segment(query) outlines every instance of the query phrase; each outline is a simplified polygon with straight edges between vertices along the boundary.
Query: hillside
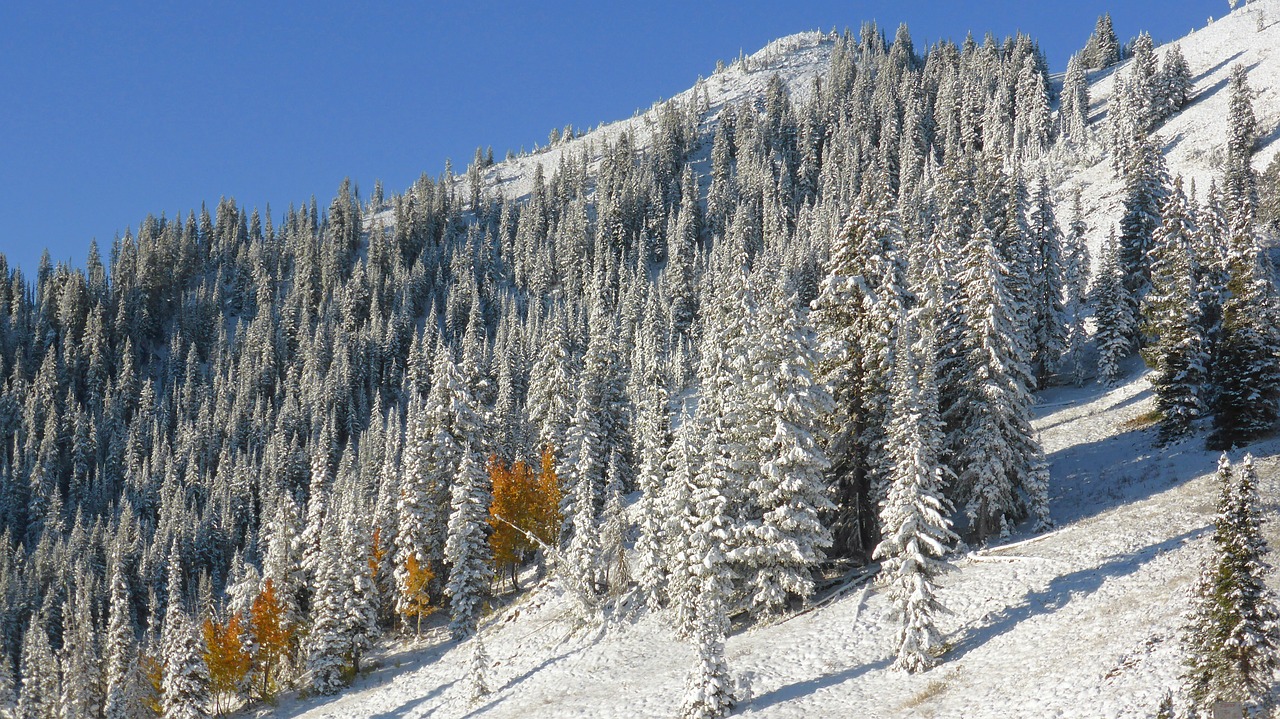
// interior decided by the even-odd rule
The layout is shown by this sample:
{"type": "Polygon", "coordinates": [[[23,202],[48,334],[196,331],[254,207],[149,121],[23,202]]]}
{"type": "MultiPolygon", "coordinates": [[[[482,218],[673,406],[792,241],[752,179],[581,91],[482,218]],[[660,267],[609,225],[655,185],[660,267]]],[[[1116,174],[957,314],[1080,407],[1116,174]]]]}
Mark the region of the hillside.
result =
{"type": "MultiPolygon", "coordinates": [[[[1144,420],[1154,405],[1143,367],[1131,360],[1125,382],[1116,387],[1056,388],[1039,393],[1034,424],[1051,465],[1050,506],[1058,528],[1043,535],[1023,534],[954,556],[954,569],[943,578],[941,600],[952,612],[940,620],[951,647],[943,665],[914,677],[888,669],[891,621],[887,599],[876,585],[860,581],[843,587],[797,617],[733,634],[726,645],[730,671],[751,683],[751,697],[734,715],[769,717],[863,716],[872,717],[1151,717],[1162,694],[1177,685],[1183,662],[1178,640],[1189,589],[1207,545],[1215,489],[1210,479],[1217,455],[1203,450],[1200,437],[1160,450],[1144,420]]],[[[491,698],[476,706],[468,705],[462,687],[470,650],[445,640],[440,630],[418,644],[392,646],[380,659],[382,665],[336,699],[290,699],[261,715],[287,717],[672,717],[694,652],[673,637],[665,614],[610,617],[602,626],[584,626],[572,618],[568,599],[554,584],[541,586],[485,621],[482,630],[493,664],[491,698]]],[[[1222,169],[1228,74],[1237,62],[1247,66],[1262,138],[1254,163],[1260,171],[1280,149],[1280,1],[1256,2],[1177,41],[1194,77],[1193,100],[1159,128],[1170,172],[1192,178],[1204,190],[1222,169]],[[1255,10],[1273,19],[1259,32],[1255,10]]],[[[752,58],[760,68],[748,72],[735,65],[705,82],[712,116],[721,105],[760,95],[769,74],[780,71],[794,93],[824,73],[829,47],[823,35],[809,34],[780,40],[752,58]]],[[[1089,167],[1052,167],[1059,194],[1082,188],[1093,253],[1120,213],[1121,186],[1105,156],[1089,167]]],[[[509,197],[527,196],[535,162],[549,174],[564,154],[652,124],[651,113],[602,128],[551,150],[493,166],[485,177],[509,197]]],[[[1254,444],[1267,505],[1277,507],[1280,439],[1254,444]]],[[[1091,122],[1103,123],[1115,77],[1127,71],[1123,64],[1091,76],[1091,122]]],[[[1269,530],[1273,545],[1280,537],[1274,523],[1269,530]]]]}

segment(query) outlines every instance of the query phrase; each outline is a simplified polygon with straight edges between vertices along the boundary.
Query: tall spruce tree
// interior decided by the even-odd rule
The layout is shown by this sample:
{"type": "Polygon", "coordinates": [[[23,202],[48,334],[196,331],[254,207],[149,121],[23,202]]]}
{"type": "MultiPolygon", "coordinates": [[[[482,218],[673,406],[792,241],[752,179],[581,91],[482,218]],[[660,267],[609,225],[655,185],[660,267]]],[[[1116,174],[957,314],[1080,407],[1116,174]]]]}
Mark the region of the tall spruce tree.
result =
{"type": "Polygon", "coordinates": [[[941,641],[933,617],[942,608],[936,596],[935,577],[942,568],[941,557],[956,537],[950,526],[950,507],[943,490],[953,477],[942,461],[942,424],[937,411],[937,394],[933,373],[933,358],[936,352],[931,336],[920,333],[914,315],[904,315],[895,371],[893,416],[889,431],[894,460],[889,497],[882,511],[883,538],[873,556],[883,560],[894,607],[901,623],[895,637],[895,667],[913,673],[933,666],[941,641]]]}
{"type": "Polygon", "coordinates": [[[1267,545],[1262,533],[1262,515],[1258,503],[1256,474],[1250,456],[1246,455],[1239,469],[1233,468],[1225,453],[1220,459],[1215,479],[1219,490],[1211,552],[1194,587],[1192,609],[1185,637],[1187,660],[1185,678],[1190,701],[1203,716],[1216,701],[1240,701],[1268,706],[1274,673],[1280,665],[1280,618],[1272,595],[1265,582],[1267,545]]]}
{"type": "Polygon", "coordinates": [[[1152,290],[1144,302],[1145,335],[1152,339],[1143,354],[1155,371],[1151,381],[1160,415],[1160,437],[1162,444],[1173,441],[1188,433],[1191,423],[1204,412],[1203,387],[1206,380],[1208,361],[1205,338],[1202,333],[1202,314],[1197,287],[1198,270],[1192,242],[1196,230],[1194,217],[1178,178],[1163,205],[1161,225],[1153,237],[1152,290]]]}
{"type": "Polygon", "coordinates": [[[464,449],[458,473],[452,484],[451,507],[445,551],[445,557],[450,571],[445,590],[450,599],[451,630],[455,637],[462,638],[474,635],[477,629],[481,611],[489,589],[492,572],[489,566],[491,552],[487,537],[488,509],[492,499],[487,475],[468,444],[464,449]]]}

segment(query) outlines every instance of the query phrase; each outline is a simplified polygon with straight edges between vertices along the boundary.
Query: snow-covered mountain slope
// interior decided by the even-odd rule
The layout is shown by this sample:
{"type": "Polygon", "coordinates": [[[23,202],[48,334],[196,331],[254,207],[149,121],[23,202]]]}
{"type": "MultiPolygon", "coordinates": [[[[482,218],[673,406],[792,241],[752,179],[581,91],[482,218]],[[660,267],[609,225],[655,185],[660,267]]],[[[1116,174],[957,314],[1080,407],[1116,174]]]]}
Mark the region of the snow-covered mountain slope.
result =
{"type": "MultiPolygon", "coordinates": [[[[742,61],[736,61],[670,100],[686,103],[705,93],[707,117],[714,118],[721,108],[750,99],[762,98],[771,76],[778,74],[796,101],[808,97],[812,90],[814,80],[826,72],[835,38],[827,34],[814,31],[784,37],[771,43],[742,61]]],[[[551,177],[562,158],[577,158],[585,146],[594,147],[593,162],[598,161],[605,142],[614,143],[624,132],[633,131],[640,147],[647,147],[657,124],[659,102],[651,108],[628,119],[603,125],[579,137],[544,148],[534,153],[498,163],[487,169],[484,178],[485,185],[510,198],[521,198],[531,191],[535,168],[540,164],[546,177],[551,177]]]]}
{"type": "MultiPolygon", "coordinates": [[[[1210,476],[1217,458],[1196,439],[1171,448],[1155,449],[1154,431],[1142,424],[1154,404],[1137,360],[1129,367],[1130,381],[1115,388],[1065,388],[1041,392],[1035,424],[1051,466],[1051,506],[1058,530],[962,554],[942,581],[940,599],[951,611],[939,622],[951,645],[944,663],[927,673],[908,675],[889,669],[893,622],[885,594],[872,583],[852,583],[801,615],[731,636],[726,647],[731,673],[748,680],[752,691],[736,715],[768,717],[1150,717],[1164,692],[1177,686],[1182,664],[1179,636],[1191,584],[1206,550],[1215,490],[1210,476]]],[[[669,717],[675,714],[695,654],[673,636],[669,616],[643,613],[593,626],[577,622],[569,599],[552,585],[533,591],[487,620],[481,629],[493,666],[488,700],[470,705],[464,679],[471,649],[433,633],[416,644],[391,648],[379,667],[337,698],[289,698],[261,714],[282,717],[669,717]]],[[[1224,155],[1227,77],[1236,62],[1248,67],[1262,139],[1255,163],[1261,169],[1280,149],[1280,0],[1255,2],[1178,41],[1195,79],[1193,101],[1161,127],[1170,168],[1206,189],[1224,155]]],[[[825,34],[786,37],[752,57],[750,72],[737,64],[705,81],[711,108],[759,95],[772,72],[780,72],[793,91],[802,94],[824,69],[832,46],[825,34]]],[[[563,154],[634,128],[641,137],[654,123],[654,110],[536,154],[489,167],[488,178],[512,198],[527,194],[537,162],[549,176],[563,154]]],[[[1086,167],[1059,167],[1060,190],[1082,187],[1094,251],[1110,225],[1120,218],[1121,184],[1105,158],[1086,167]]],[[[1280,500],[1279,438],[1255,444],[1264,500],[1274,509],[1280,500]]],[[[1094,125],[1102,121],[1120,67],[1095,76],[1092,87],[1094,125]]]]}
{"type": "MultiPolygon", "coordinates": [[[[1261,171],[1280,150],[1280,3],[1276,0],[1256,0],[1176,41],[1157,48],[1159,58],[1176,43],[1186,59],[1194,81],[1189,104],[1156,130],[1165,143],[1165,157],[1171,176],[1182,175],[1188,184],[1194,179],[1199,193],[1206,192],[1211,181],[1219,177],[1226,152],[1226,122],[1229,101],[1228,82],[1233,67],[1240,63],[1248,70],[1249,82],[1255,94],[1253,104],[1260,136],[1259,147],[1254,157],[1254,167],[1261,171]]],[[[1062,191],[1080,187],[1090,225],[1090,249],[1096,254],[1108,231],[1121,217],[1122,186],[1106,157],[1090,167],[1059,168],[1062,191]]],[[[1091,125],[1102,132],[1116,80],[1129,72],[1129,61],[1091,77],[1091,125]]]]}
{"type": "MultiPolygon", "coordinates": [[[[1207,545],[1215,490],[1210,477],[1216,457],[1195,443],[1159,451],[1152,449],[1153,431],[1131,427],[1153,404],[1146,381],[1140,378],[1118,388],[1059,389],[1045,394],[1036,424],[1053,468],[1052,502],[1058,530],[960,556],[942,582],[941,599],[951,611],[940,624],[952,646],[943,665],[917,676],[889,670],[892,621],[886,596],[874,585],[856,584],[810,612],[730,637],[726,650],[732,673],[750,680],[752,698],[737,709],[742,716],[779,717],[1108,717],[1149,716],[1165,690],[1175,687],[1182,667],[1178,636],[1190,586],[1207,545]]],[[[694,653],[672,635],[669,618],[660,613],[593,627],[575,622],[569,599],[552,588],[534,593],[489,620],[481,630],[494,666],[489,679],[494,694],[479,706],[468,704],[464,679],[470,649],[435,636],[418,647],[399,648],[381,659],[383,666],[337,698],[286,701],[270,715],[306,717],[670,717],[676,712],[694,653]]],[[[1275,439],[1252,448],[1261,457],[1273,457],[1280,443],[1275,439]]],[[[1280,468],[1272,458],[1259,461],[1260,476],[1272,477],[1280,468]]],[[[1264,478],[1264,500],[1280,499],[1264,478]]]]}

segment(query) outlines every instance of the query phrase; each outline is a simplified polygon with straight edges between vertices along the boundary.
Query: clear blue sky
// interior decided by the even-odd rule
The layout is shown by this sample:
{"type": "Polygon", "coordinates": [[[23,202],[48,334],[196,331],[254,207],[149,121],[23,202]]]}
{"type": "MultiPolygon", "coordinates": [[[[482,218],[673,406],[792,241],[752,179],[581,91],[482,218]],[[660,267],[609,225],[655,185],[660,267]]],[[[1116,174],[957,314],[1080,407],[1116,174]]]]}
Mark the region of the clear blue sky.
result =
{"type": "Polygon", "coordinates": [[[289,203],[315,196],[327,204],[344,176],[352,176],[366,197],[379,177],[389,192],[402,190],[424,171],[436,176],[449,156],[461,172],[478,146],[492,146],[496,154],[544,142],[551,127],[586,127],[624,117],[709,75],[717,60],[752,52],[772,39],[801,30],[858,27],[862,20],[876,19],[891,37],[898,23],[906,20],[917,43],[991,30],[1002,36],[1020,29],[1038,38],[1056,70],[1084,43],[1099,13],[1109,8],[1122,42],[1144,28],[1159,41],[1176,37],[1227,11],[1227,2],[1136,1],[1112,2],[760,2],[749,0],[706,2],[428,2],[399,4],[337,2],[283,3],[12,2],[0,2],[0,250],[31,275],[44,246],[59,260],[82,264],[90,238],[97,237],[105,255],[115,234],[137,225],[147,212],[177,214],[229,195],[249,206],[271,204],[277,220],[289,203]]]}

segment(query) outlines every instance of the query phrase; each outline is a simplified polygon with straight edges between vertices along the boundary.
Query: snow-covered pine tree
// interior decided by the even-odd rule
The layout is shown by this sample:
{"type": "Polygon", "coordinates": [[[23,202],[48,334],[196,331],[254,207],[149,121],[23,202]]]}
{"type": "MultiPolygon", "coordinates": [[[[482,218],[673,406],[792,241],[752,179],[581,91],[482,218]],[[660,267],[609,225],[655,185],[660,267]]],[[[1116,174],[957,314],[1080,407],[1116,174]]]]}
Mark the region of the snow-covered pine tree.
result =
{"type": "Polygon", "coordinates": [[[103,704],[104,681],[97,628],[94,622],[94,598],[90,576],[86,573],[77,577],[75,592],[64,615],[64,620],[67,624],[63,633],[62,664],[64,676],[76,677],[76,681],[63,681],[61,704],[65,717],[100,717],[103,704]]]}
{"type": "Polygon", "coordinates": [[[1118,251],[1114,230],[1102,247],[1101,260],[1091,294],[1091,300],[1094,306],[1096,327],[1095,337],[1098,350],[1098,375],[1103,382],[1110,383],[1117,381],[1121,373],[1121,363],[1132,351],[1132,337],[1136,323],[1124,284],[1124,276],[1118,257],[1118,251]]]}
{"type": "Polygon", "coordinates": [[[418,568],[430,566],[431,557],[428,549],[433,539],[431,521],[434,503],[433,478],[430,473],[431,433],[424,408],[416,398],[411,398],[406,422],[403,470],[399,480],[400,488],[396,511],[397,517],[396,553],[394,557],[397,594],[395,604],[396,611],[407,624],[416,608],[421,587],[411,587],[410,558],[418,568]]]}
{"type": "Polygon", "coordinates": [[[1113,28],[1112,20],[1108,12],[1098,18],[1093,34],[1090,38],[1082,55],[1087,69],[1101,69],[1111,66],[1120,60],[1120,45],[1113,28]]]}
{"type": "Polygon", "coordinates": [[[467,670],[466,678],[469,701],[473,704],[477,704],[490,694],[488,679],[488,674],[490,670],[490,660],[481,636],[478,632],[470,639],[471,653],[467,670]]]}
{"type": "MultiPolygon", "coordinates": [[[[818,375],[834,397],[836,409],[830,418],[825,449],[832,464],[837,509],[833,526],[833,551],[838,557],[869,553],[878,539],[878,503],[884,487],[885,470],[883,432],[888,405],[889,379],[892,369],[893,334],[884,332],[885,323],[897,318],[903,297],[891,297],[894,283],[902,291],[898,270],[899,225],[882,182],[877,192],[875,183],[868,179],[863,197],[857,201],[833,241],[826,277],[813,304],[813,322],[818,331],[823,362],[818,375]],[[883,282],[887,276],[896,279],[893,284],[883,282]]],[[[972,204],[972,182],[956,191],[969,208],[972,204]]]]}
{"type": "Polygon", "coordinates": [[[1267,546],[1261,532],[1262,519],[1257,496],[1257,477],[1250,458],[1247,454],[1237,472],[1223,453],[1215,476],[1219,489],[1211,552],[1193,589],[1192,606],[1184,641],[1187,654],[1186,679],[1189,700],[1203,715],[1214,701],[1233,701],[1269,705],[1269,694],[1274,674],[1280,663],[1280,616],[1265,581],[1267,546]]]}
{"type": "Polygon", "coordinates": [[[1069,59],[1060,100],[1058,117],[1060,137],[1077,146],[1082,146],[1088,139],[1089,92],[1087,79],[1080,55],[1074,55],[1069,59]]]}
{"type": "Polygon", "coordinates": [[[1196,284],[1197,271],[1192,244],[1195,222],[1179,177],[1163,205],[1162,221],[1153,238],[1152,289],[1144,301],[1145,335],[1152,339],[1143,355],[1156,370],[1152,377],[1152,386],[1160,414],[1160,439],[1166,444],[1187,434],[1192,422],[1202,415],[1205,407],[1202,395],[1208,361],[1202,334],[1201,311],[1196,284]]]}
{"type": "Polygon", "coordinates": [[[60,693],[58,663],[44,626],[45,619],[40,612],[33,616],[23,637],[20,660],[22,677],[18,703],[18,715],[24,719],[60,719],[60,693]]]}
{"type": "Polygon", "coordinates": [[[667,515],[663,553],[668,569],[667,595],[676,612],[676,633],[681,638],[689,638],[693,624],[692,608],[696,601],[697,587],[693,580],[696,564],[701,561],[687,541],[693,509],[691,504],[701,466],[702,458],[697,444],[704,429],[698,416],[694,414],[681,417],[665,462],[671,467],[662,495],[662,504],[667,515]]]}
{"type": "Polygon", "coordinates": [[[1031,253],[1029,326],[1030,362],[1037,386],[1043,387],[1058,365],[1067,343],[1067,320],[1063,300],[1066,288],[1062,232],[1055,215],[1048,179],[1042,174],[1037,183],[1028,220],[1028,227],[1031,253]]]}
{"type": "Polygon", "coordinates": [[[113,557],[110,584],[109,617],[105,647],[106,660],[106,696],[104,708],[104,719],[142,719],[148,710],[144,705],[143,682],[134,627],[133,610],[122,559],[118,555],[113,557]]]}
{"type": "Polygon", "coordinates": [[[941,559],[950,543],[958,539],[951,528],[949,504],[943,490],[949,480],[949,471],[942,462],[942,426],[937,411],[932,359],[936,352],[930,335],[920,333],[914,316],[904,314],[895,373],[893,416],[889,430],[894,461],[890,494],[881,514],[884,536],[873,557],[884,560],[883,569],[900,622],[895,641],[895,667],[912,673],[933,666],[941,641],[933,617],[942,607],[936,597],[935,577],[942,569],[941,559]]]}
{"type": "Polygon", "coordinates": [[[1030,386],[1033,380],[1018,335],[1011,298],[1003,280],[1006,273],[989,229],[982,222],[965,249],[962,283],[967,302],[968,320],[963,341],[967,371],[961,380],[960,399],[951,411],[953,432],[950,440],[959,483],[966,499],[966,511],[978,539],[1007,535],[1013,524],[1030,513],[1036,516],[1036,528],[1048,527],[1047,476],[1041,449],[1030,425],[1030,386]]]}
{"type": "Polygon", "coordinates": [[[648,607],[654,611],[661,606],[666,596],[666,581],[668,569],[663,550],[666,541],[667,509],[664,502],[664,489],[667,483],[665,460],[670,443],[669,399],[665,379],[655,366],[648,379],[648,384],[639,403],[638,440],[641,445],[639,455],[640,519],[639,534],[636,541],[637,566],[636,577],[648,607]]]}
{"type": "Polygon", "coordinates": [[[347,602],[352,589],[350,583],[350,568],[346,562],[340,521],[327,521],[322,535],[321,550],[316,560],[314,585],[312,595],[310,628],[305,641],[305,668],[312,689],[315,693],[324,695],[336,693],[342,687],[348,641],[345,635],[347,620],[347,602]]]}
{"type": "MultiPolygon", "coordinates": [[[[1125,192],[1118,244],[1118,261],[1124,277],[1124,284],[1131,317],[1138,317],[1144,296],[1151,290],[1151,268],[1152,240],[1155,230],[1160,224],[1160,205],[1167,192],[1167,178],[1159,143],[1152,136],[1140,135],[1133,153],[1124,167],[1125,192]]],[[[1140,337],[1139,326],[1135,323],[1133,327],[1134,335],[1130,338],[1145,346],[1145,339],[1140,337]]]]}
{"type": "Polygon", "coordinates": [[[18,708],[18,684],[15,677],[11,661],[6,653],[0,660],[0,719],[16,719],[18,708]]]}
{"type": "Polygon", "coordinates": [[[745,588],[752,613],[765,615],[781,613],[789,596],[806,600],[814,591],[812,574],[831,544],[831,534],[820,518],[833,510],[824,477],[829,464],[813,433],[834,405],[829,393],[812,375],[817,362],[816,341],[811,327],[796,309],[796,297],[779,289],[763,307],[757,327],[759,336],[777,338],[751,346],[747,380],[753,385],[750,392],[761,405],[757,407],[760,465],[747,487],[753,505],[762,515],[747,524],[731,558],[745,570],[745,588]]]}
{"type": "Polygon", "coordinates": [[[165,633],[168,640],[165,650],[162,701],[164,719],[203,719],[209,716],[209,673],[204,661],[204,642],[184,607],[171,605],[166,612],[165,623],[165,633]]]}
{"type": "Polygon", "coordinates": [[[705,420],[708,456],[696,476],[684,517],[683,551],[696,560],[683,563],[682,568],[690,574],[684,579],[689,592],[679,599],[691,603],[684,611],[691,621],[690,634],[697,648],[697,663],[688,679],[685,697],[680,710],[681,719],[713,719],[727,715],[733,704],[729,673],[724,654],[724,643],[728,628],[728,608],[734,585],[734,572],[725,548],[736,544],[731,509],[733,489],[726,483],[728,460],[719,441],[725,436],[720,417],[705,420]]]}
{"type": "Polygon", "coordinates": [[[1223,186],[1227,210],[1226,266],[1227,298],[1222,305],[1221,333],[1214,350],[1212,375],[1216,385],[1212,392],[1213,430],[1209,443],[1220,450],[1251,441],[1274,425],[1278,415],[1277,399],[1280,395],[1280,359],[1277,355],[1277,298],[1271,279],[1273,272],[1259,241],[1255,224],[1257,200],[1256,177],[1249,160],[1256,140],[1257,129],[1246,72],[1238,65],[1232,72],[1227,159],[1223,186]]]}
{"type": "Polygon", "coordinates": [[[1074,384],[1081,387],[1085,380],[1084,346],[1087,339],[1085,316],[1091,261],[1085,235],[1088,229],[1083,217],[1083,209],[1081,203],[1081,194],[1079,190],[1073,193],[1071,216],[1067,233],[1063,241],[1063,267],[1066,295],[1065,307],[1068,325],[1067,330],[1068,334],[1065,364],[1074,384]]]}
{"type": "Polygon", "coordinates": [[[445,558],[450,570],[445,592],[450,597],[451,630],[456,638],[466,638],[476,633],[481,611],[489,589],[492,572],[489,563],[491,551],[487,538],[488,508],[492,499],[487,476],[468,443],[463,449],[461,464],[452,485],[451,496],[451,511],[445,548],[445,558]]]}
{"type": "Polygon", "coordinates": [[[187,612],[184,588],[187,578],[183,570],[183,564],[176,542],[170,548],[167,570],[168,584],[168,595],[161,637],[161,658],[163,669],[163,679],[161,695],[163,719],[198,719],[208,716],[209,692],[209,672],[204,660],[205,648],[203,638],[187,612]]]}
{"type": "Polygon", "coordinates": [[[565,549],[566,566],[561,569],[570,572],[573,584],[595,592],[600,571],[599,562],[600,546],[597,495],[603,494],[602,482],[607,458],[602,456],[599,427],[587,393],[581,392],[568,433],[568,456],[564,482],[565,488],[560,505],[562,520],[561,544],[565,549]]]}
{"type": "Polygon", "coordinates": [[[1165,54],[1157,80],[1158,108],[1158,115],[1162,120],[1175,114],[1187,104],[1192,86],[1192,77],[1184,56],[1179,46],[1175,44],[1165,54]]]}

